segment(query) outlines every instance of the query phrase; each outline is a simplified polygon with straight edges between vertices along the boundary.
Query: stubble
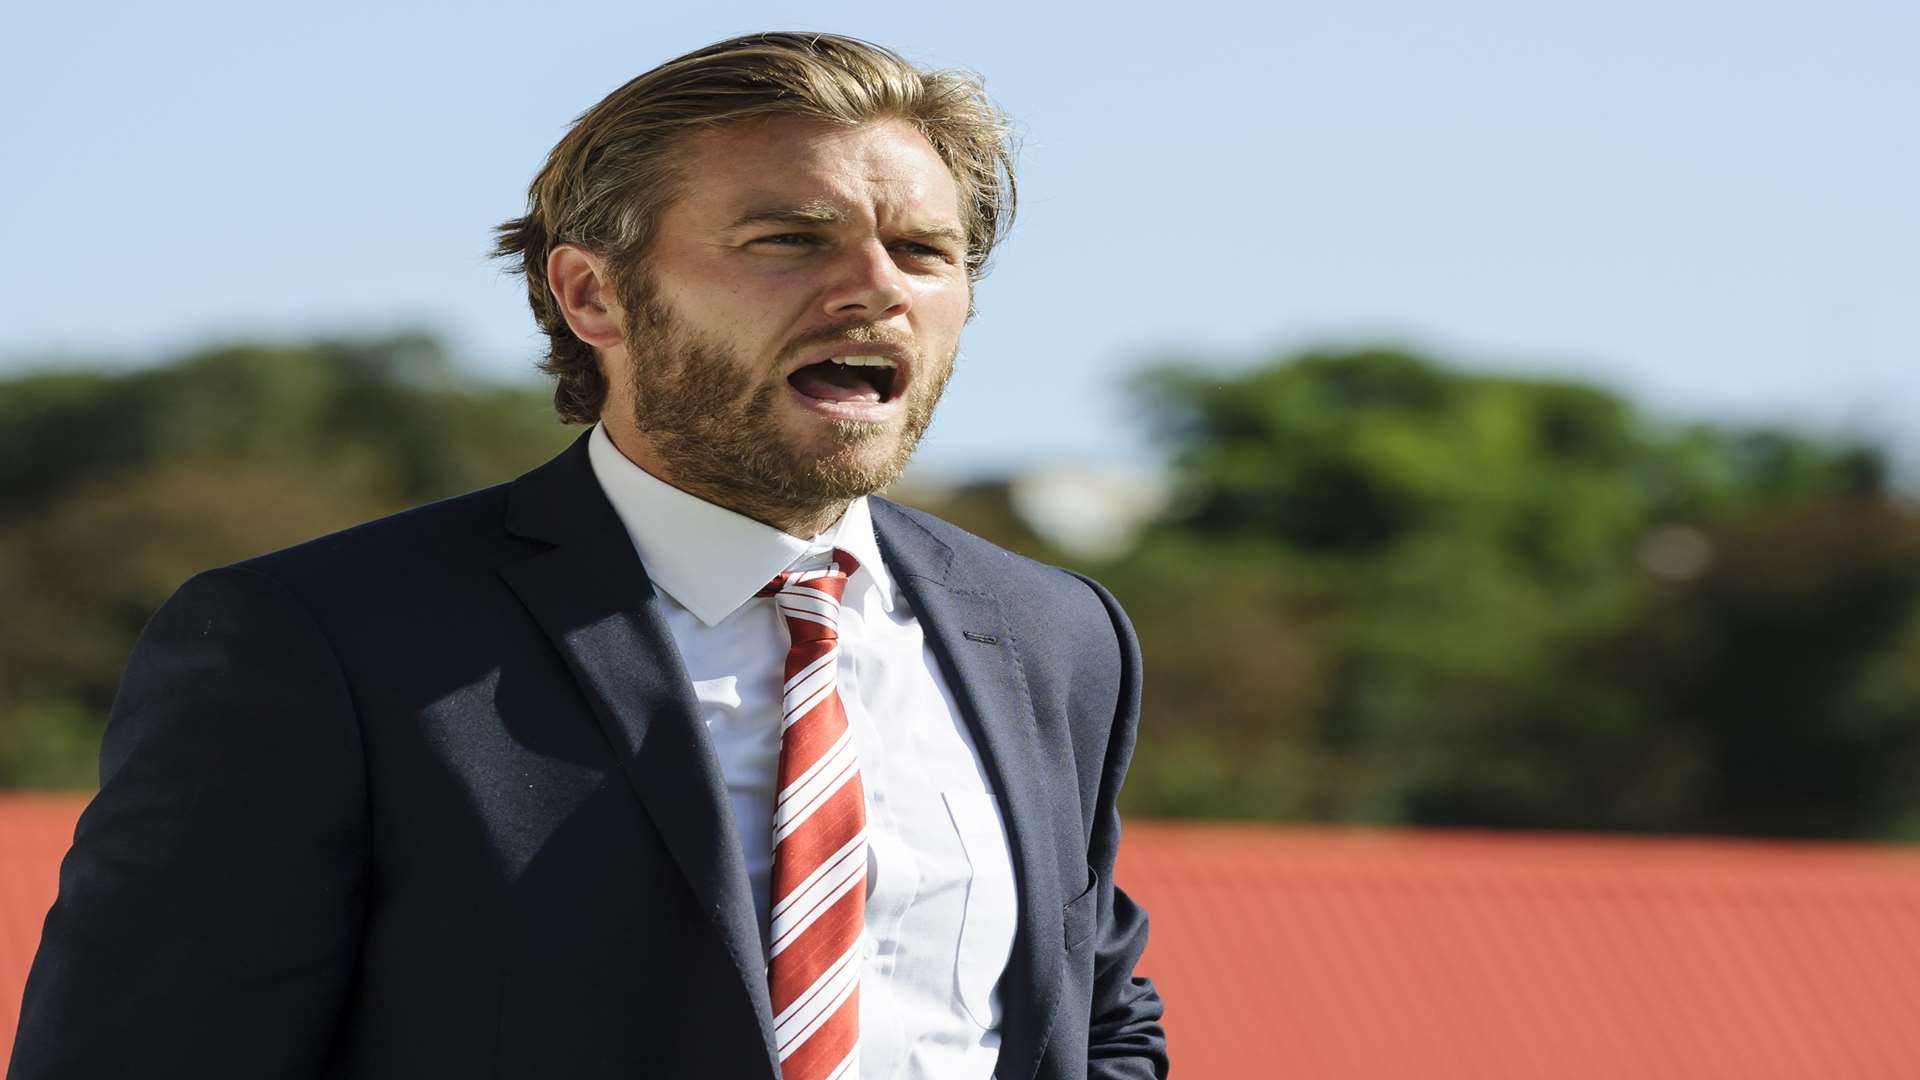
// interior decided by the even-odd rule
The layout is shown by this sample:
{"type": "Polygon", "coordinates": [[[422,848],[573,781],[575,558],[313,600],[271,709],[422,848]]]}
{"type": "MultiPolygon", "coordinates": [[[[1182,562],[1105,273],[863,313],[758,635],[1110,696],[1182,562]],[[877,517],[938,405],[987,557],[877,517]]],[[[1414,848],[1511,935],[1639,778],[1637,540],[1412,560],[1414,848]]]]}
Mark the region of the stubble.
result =
{"type": "MultiPolygon", "coordinates": [[[[700,337],[660,297],[643,269],[622,289],[633,420],[667,476],[661,478],[694,495],[797,536],[810,537],[832,526],[853,499],[876,492],[899,478],[926,431],[952,371],[954,356],[942,364],[917,364],[901,428],[851,421],[825,421],[828,448],[798,445],[778,426],[773,410],[785,387],[776,380],[759,382],[743,397],[741,382],[753,368],[721,343],[700,337]],[[890,440],[876,455],[872,443],[890,440]]],[[[892,340],[869,326],[850,326],[836,331],[826,340],[892,340]]]]}

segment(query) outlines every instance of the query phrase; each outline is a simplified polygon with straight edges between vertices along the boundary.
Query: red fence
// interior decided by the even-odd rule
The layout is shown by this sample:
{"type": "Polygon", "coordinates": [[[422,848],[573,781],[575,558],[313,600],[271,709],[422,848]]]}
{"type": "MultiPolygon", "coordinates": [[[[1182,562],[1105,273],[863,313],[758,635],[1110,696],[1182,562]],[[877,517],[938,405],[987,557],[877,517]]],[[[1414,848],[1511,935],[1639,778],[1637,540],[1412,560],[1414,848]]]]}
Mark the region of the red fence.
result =
{"type": "MultiPolygon", "coordinates": [[[[1152,913],[1153,938],[1141,968],[1163,991],[1176,1077],[1221,1080],[1392,1078],[1708,1079],[1920,1077],[1920,852],[1888,847],[1527,835],[1347,831],[1135,822],[1128,826],[1118,881],[1152,913]]],[[[0,795],[0,1056],[9,1049],[23,980],[81,799],[0,795]]]]}

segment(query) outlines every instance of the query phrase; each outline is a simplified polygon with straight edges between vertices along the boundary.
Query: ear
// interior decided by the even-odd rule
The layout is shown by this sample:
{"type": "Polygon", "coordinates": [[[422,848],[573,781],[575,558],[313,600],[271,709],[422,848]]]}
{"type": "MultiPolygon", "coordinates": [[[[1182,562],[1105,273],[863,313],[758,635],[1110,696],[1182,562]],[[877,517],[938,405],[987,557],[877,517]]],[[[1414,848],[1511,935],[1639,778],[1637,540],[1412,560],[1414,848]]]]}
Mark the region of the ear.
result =
{"type": "Polygon", "coordinates": [[[585,343],[600,348],[610,348],[623,342],[624,314],[618,298],[618,291],[604,259],[576,245],[564,243],[554,247],[548,257],[546,270],[549,288],[573,333],[585,343]]]}

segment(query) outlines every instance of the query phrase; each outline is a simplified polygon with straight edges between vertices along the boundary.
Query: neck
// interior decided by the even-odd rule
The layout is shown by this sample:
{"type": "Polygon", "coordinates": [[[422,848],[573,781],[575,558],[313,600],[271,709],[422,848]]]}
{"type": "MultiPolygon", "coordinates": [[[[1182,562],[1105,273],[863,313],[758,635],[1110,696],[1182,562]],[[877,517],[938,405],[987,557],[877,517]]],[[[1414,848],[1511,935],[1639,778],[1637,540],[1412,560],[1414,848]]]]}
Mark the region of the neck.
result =
{"type": "Polygon", "coordinates": [[[800,507],[775,505],[769,501],[729,498],[723,493],[713,493],[682,487],[688,493],[802,539],[810,539],[824,532],[841,519],[850,503],[842,501],[818,507],[800,507]]]}

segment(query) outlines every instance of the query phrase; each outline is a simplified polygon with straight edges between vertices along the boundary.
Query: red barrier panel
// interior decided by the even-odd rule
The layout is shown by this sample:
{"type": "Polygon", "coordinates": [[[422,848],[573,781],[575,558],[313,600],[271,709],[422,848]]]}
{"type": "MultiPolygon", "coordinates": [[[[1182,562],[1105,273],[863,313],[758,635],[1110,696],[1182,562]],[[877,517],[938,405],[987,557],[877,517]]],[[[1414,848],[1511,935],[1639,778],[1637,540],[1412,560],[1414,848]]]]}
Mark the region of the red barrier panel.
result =
{"type": "MultiPolygon", "coordinates": [[[[1176,1076],[1205,1080],[1402,1078],[1671,1080],[1920,1077],[1920,851],[1886,846],[1367,830],[1129,822],[1116,880],[1151,912],[1153,935],[1141,968],[1168,1001],[1167,1027],[1176,1076]]],[[[24,980],[83,796],[0,795],[0,1061],[10,1049],[24,980]]]]}

